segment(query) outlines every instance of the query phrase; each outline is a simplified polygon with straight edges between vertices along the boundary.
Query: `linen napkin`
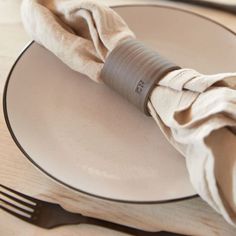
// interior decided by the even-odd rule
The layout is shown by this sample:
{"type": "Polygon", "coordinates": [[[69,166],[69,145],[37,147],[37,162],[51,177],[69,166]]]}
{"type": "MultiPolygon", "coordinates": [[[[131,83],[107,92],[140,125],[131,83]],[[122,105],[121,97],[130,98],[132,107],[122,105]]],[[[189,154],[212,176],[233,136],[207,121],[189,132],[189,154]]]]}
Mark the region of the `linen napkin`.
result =
{"type": "MultiPolygon", "coordinates": [[[[169,73],[159,81],[149,98],[148,107],[150,113],[171,144],[182,153],[185,158],[191,181],[197,193],[228,221],[232,225],[236,226],[236,177],[235,173],[236,155],[236,141],[234,130],[236,123],[236,93],[235,89],[236,73],[228,73],[213,75],[203,75],[192,69],[178,69],[169,73]]],[[[63,0],[23,0],[22,7],[22,19],[26,29],[33,39],[51,51],[72,69],[86,75],[91,79],[97,82],[101,82],[100,74],[108,55],[122,42],[136,37],[120,16],[107,6],[101,4],[97,1],[63,0]]]]}

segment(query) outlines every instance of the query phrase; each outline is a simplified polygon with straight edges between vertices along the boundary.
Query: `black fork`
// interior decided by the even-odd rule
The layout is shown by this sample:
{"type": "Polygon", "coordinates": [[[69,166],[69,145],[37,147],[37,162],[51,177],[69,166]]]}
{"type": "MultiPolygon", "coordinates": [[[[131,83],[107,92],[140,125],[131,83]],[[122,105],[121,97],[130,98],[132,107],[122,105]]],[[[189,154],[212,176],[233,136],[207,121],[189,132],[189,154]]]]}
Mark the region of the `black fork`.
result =
{"type": "Polygon", "coordinates": [[[34,225],[47,229],[51,229],[59,226],[77,224],[90,224],[103,227],[137,236],[180,236],[182,235],[172,233],[164,232],[150,232],[110,222],[90,217],[85,216],[81,214],[69,212],[61,207],[59,204],[51,203],[33,198],[22,193],[16,191],[0,184],[0,194],[6,199],[0,198],[0,209],[1,209],[22,220],[34,225]]]}

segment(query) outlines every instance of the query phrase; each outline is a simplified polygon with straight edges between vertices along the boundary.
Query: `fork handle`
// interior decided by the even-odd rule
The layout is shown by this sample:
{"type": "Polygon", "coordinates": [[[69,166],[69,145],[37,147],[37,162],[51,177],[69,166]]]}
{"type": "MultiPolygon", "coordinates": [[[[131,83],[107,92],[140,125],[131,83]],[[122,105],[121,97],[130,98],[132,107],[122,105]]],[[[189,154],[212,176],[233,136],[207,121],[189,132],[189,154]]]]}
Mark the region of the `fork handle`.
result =
{"type": "Polygon", "coordinates": [[[187,236],[174,233],[167,232],[161,231],[163,232],[150,232],[142,230],[127,226],[102,220],[90,217],[84,217],[83,222],[83,223],[88,224],[99,226],[113,230],[114,230],[125,233],[135,236],[187,236]]]}

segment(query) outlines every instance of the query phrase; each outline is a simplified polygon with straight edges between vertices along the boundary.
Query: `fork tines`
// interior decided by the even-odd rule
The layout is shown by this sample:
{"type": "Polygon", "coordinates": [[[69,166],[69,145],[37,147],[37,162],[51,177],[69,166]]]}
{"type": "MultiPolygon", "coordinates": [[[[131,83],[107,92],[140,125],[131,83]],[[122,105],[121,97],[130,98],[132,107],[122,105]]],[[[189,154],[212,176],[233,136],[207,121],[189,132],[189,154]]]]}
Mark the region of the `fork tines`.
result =
{"type": "Polygon", "coordinates": [[[21,219],[29,222],[31,218],[37,204],[37,200],[34,199],[21,193],[11,189],[1,184],[0,183],[0,188],[3,190],[0,190],[0,209],[1,209],[21,219]],[[15,195],[13,197],[12,193],[13,194],[15,195]],[[23,199],[25,200],[20,200],[23,199]]]}

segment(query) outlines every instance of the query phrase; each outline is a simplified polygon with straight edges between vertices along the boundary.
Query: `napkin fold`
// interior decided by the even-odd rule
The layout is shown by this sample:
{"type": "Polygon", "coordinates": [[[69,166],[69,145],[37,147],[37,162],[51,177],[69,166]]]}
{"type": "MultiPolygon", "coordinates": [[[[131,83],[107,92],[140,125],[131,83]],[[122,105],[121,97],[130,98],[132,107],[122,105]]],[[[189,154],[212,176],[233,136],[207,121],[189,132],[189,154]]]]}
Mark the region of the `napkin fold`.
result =
{"type": "MultiPolygon", "coordinates": [[[[236,73],[226,73],[214,75],[203,75],[192,69],[180,69],[168,73],[156,86],[149,99],[148,106],[150,113],[171,144],[184,155],[192,184],[199,195],[206,201],[232,225],[236,225],[236,151],[236,139],[235,135],[236,117],[236,73]]],[[[100,74],[107,56],[121,41],[136,37],[120,16],[107,6],[99,4],[99,1],[61,0],[23,0],[22,7],[22,19],[26,29],[33,39],[51,51],[72,69],[86,75],[97,83],[101,81],[100,74]]]]}
{"type": "Polygon", "coordinates": [[[126,39],[135,37],[133,33],[119,15],[114,12],[111,8],[102,5],[95,1],[65,0],[26,0],[22,2],[22,19],[26,30],[33,39],[51,51],[72,69],[86,75],[93,80],[97,82],[100,81],[100,73],[108,53],[112,51],[119,43],[126,39]]]}

